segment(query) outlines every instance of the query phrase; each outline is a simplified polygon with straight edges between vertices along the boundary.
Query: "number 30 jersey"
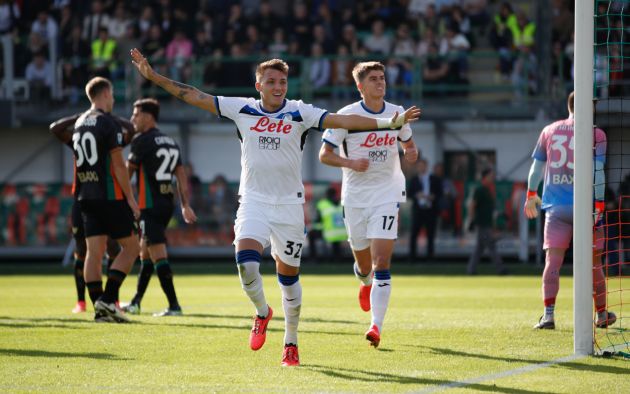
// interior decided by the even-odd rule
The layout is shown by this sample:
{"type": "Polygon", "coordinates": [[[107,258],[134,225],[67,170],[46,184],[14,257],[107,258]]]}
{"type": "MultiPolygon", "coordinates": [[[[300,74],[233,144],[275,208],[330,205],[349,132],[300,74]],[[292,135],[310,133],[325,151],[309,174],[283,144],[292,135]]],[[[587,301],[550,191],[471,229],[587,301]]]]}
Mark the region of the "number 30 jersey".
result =
{"type": "Polygon", "coordinates": [[[139,205],[139,209],[146,209],[158,206],[168,206],[173,203],[173,189],[172,180],[174,176],[175,169],[182,164],[179,146],[172,138],[163,134],[157,129],[153,128],[136,136],[132,142],[128,161],[137,166],[139,205]]]}
{"type": "MultiPolygon", "coordinates": [[[[542,209],[559,206],[573,205],[574,159],[574,120],[572,116],[567,119],[557,121],[547,126],[542,130],[532,156],[534,159],[546,162],[542,203],[542,209]]],[[[598,128],[594,128],[594,160],[602,165],[605,160],[607,142],[605,132],[598,128]]]]}
{"type": "Polygon", "coordinates": [[[110,151],[123,146],[123,133],[121,127],[110,114],[97,109],[90,109],[81,115],[75,123],[72,139],[72,146],[75,158],[76,174],[76,180],[78,184],[78,200],[121,200],[125,197],[114,175],[110,155],[110,151]]]}

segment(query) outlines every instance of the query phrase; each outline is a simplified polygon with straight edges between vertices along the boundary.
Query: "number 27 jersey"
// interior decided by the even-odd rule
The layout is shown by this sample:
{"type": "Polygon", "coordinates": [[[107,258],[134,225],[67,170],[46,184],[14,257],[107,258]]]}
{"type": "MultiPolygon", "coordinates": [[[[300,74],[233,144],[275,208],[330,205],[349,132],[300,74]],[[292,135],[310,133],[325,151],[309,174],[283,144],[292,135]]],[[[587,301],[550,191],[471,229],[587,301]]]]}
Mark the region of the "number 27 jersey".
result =
{"type": "MultiPolygon", "coordinates": [[[[574,117],[555,122],[543,128],[531,158],[546,162],[542,203],[542,210],[557,206],[573,205],[574,159],[574,117]]],[[[605,161],[606,149],[606,136],[603,130],[594,127],[594,159],[601,162],[605,161]]]]}

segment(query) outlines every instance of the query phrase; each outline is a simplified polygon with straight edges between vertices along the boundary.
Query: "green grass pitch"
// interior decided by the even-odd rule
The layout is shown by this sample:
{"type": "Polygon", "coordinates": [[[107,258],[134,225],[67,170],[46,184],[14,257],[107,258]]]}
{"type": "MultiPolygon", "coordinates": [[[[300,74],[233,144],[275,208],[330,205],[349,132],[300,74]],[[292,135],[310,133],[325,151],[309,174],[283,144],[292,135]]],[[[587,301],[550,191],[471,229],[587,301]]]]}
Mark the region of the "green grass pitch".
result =
{"type": "MultiPolygon", "coordinates": [[[[580,358],[538,369],[532,367],[573,354],[571,277],[563,277],[557,306],[555,331],[535,331],[531,328],[541,313],[539,270],[516,267],[516,276],[462,276],[463,266],[394,266],[392,295],[379,349],[370,348],[363,336],[369,325],[369,314],[360,310],[357,299],[358,283],[351,273],[351,265],[305,265],[300,279],[303,285],[303,302],[299,336],[300,368],[281,368],[283,317],[279,288],[271,264],[264,265],[266,298],[275,311],[264,347],[255,353],[247,347],[253,309],[242,290],[233,264],[174,265],[176,288],[186,316],[182,317],[154,318],[150,314],[165,307],[166,302],[155,275],[147,291],[141,316],[133,316],[134,324],[94,324],[91,314],[71,315],[75,291],[70,271],[53,265],[0,265],[0,392],[429,392],[446,389],[450,392],[547,393],[630,393],[630,361],[595,357],[580,358]],[[466,381],[471,383],[448,389],[447,384],[466,381]]],[[[131,274],[121,290],[121,300],[129,300],[135,290],[136,276],[131,274]]]]}

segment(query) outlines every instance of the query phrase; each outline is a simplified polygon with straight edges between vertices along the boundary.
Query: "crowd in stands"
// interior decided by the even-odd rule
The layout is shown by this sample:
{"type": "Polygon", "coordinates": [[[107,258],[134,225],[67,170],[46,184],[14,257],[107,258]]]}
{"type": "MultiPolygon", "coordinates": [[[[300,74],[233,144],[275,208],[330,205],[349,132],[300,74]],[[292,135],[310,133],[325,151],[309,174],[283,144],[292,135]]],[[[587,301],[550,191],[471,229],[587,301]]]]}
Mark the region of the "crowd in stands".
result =
{"type": "MultiPolygon", "coordinates": [[[[241,1],[191,0],[186,1],[160,0],[0,0],[0,34],[13,32],[16,77],[26,77],[41,95],[46,95],[51,85],[49,69],[60,70],[64,95],[72,101],[77,100],[87,79],[97,74],[121,81],[129,70],[128,50],[137,46],[161,72],[175,79],[219,88],[251,85],[253,57],[309,58],[308,77],[314,90],[331,86],[332,94],[344,94],[344,88],[353,86],[350,72],[354,61],[343,56],[379,58],[386,63],[390,85],[411,86],[414,82],[414,72],[422,79],[428,95],[439,95],[439,90],[430,87],[442,84],[467,84],[469,80],[469,53],[477,46],[476,37],[487,37],[501,59],[497,69],[505,80],[513,79],[515,84],[525,84],[530,92],[536,92],[535,79],[536,56],[534,51],[536,26],[530,15],[506,2],[494,0],[389,0],[377,1],[331,0],[293,1],[283,0],[241,1]],[[197,64],[204,64],[195,81],[191,81],[197,64]],[[219,61],[229,56],[229,62],[219,61]]],[[[554,17],[554,37],[566,54],[572,31],[572,1],[554,0],[552,6],[554,17]]],[[[290,62],[292,77],[300,77],[299,61],[290,62]]]]}

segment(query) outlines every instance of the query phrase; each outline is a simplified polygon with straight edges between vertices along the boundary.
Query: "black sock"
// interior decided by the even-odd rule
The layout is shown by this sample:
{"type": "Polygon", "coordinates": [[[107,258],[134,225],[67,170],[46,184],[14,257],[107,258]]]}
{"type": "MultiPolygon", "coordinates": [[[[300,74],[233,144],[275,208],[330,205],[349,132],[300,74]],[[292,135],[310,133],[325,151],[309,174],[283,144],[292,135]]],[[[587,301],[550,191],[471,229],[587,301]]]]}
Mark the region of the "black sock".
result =
{"type": "Polygon", "coordinates": [[[86,287],[85,280],[83,275],[84,261],[80,259],[74,259],[74,276],[76,289],[77,293],[77,297],[78,301],[82,301],[85,302],[85,291],[86,287]]]}
{"type": "Polygon", "coordinates": [[[141,262],[141,268],[138,275],[137,291],[134,297],[130,303],[140,305],[141,302],[149,283],[152,275],[154,271],[154,266],[150,259],[143,260],[141,262]]]}
{"type": "Polygon", "coordinates": [[[156,265],[157,274],[162,288],[167,297],[169,304],[169,308],[174,309],[180,308],[176,295],[173,282],[173,274],[171,270],[170,265],[167,259],[163,259],[156,262],[155,267],[156,265]]]}
{"type": "Polygon", "coordinates": [[[116,300],[116,296],[120,287],[126,276],[127,275],[123,272],[115,269],[111,269],[108,275],[108,279],[105,286],[105,290],[102,297],[102,301],[106,303],[114,303],[116,300]]]}
{"type": "MultiPolygon", "coordinates": [[[[108,276],[111,269],[111,267],[114,261],[114,258],[108,258],[107,263],[107,272],[108,276]]],[[[115,301],[118,302],[119,300],[119,290],[117,290],[115,296],[115,301]]]]}
{"type": "Polygon", "coordinates": [[[86,285],[89,295],[93,305],[103,294],[102,281],[95,281],[93,282],[87,282],[86,285]]]}

